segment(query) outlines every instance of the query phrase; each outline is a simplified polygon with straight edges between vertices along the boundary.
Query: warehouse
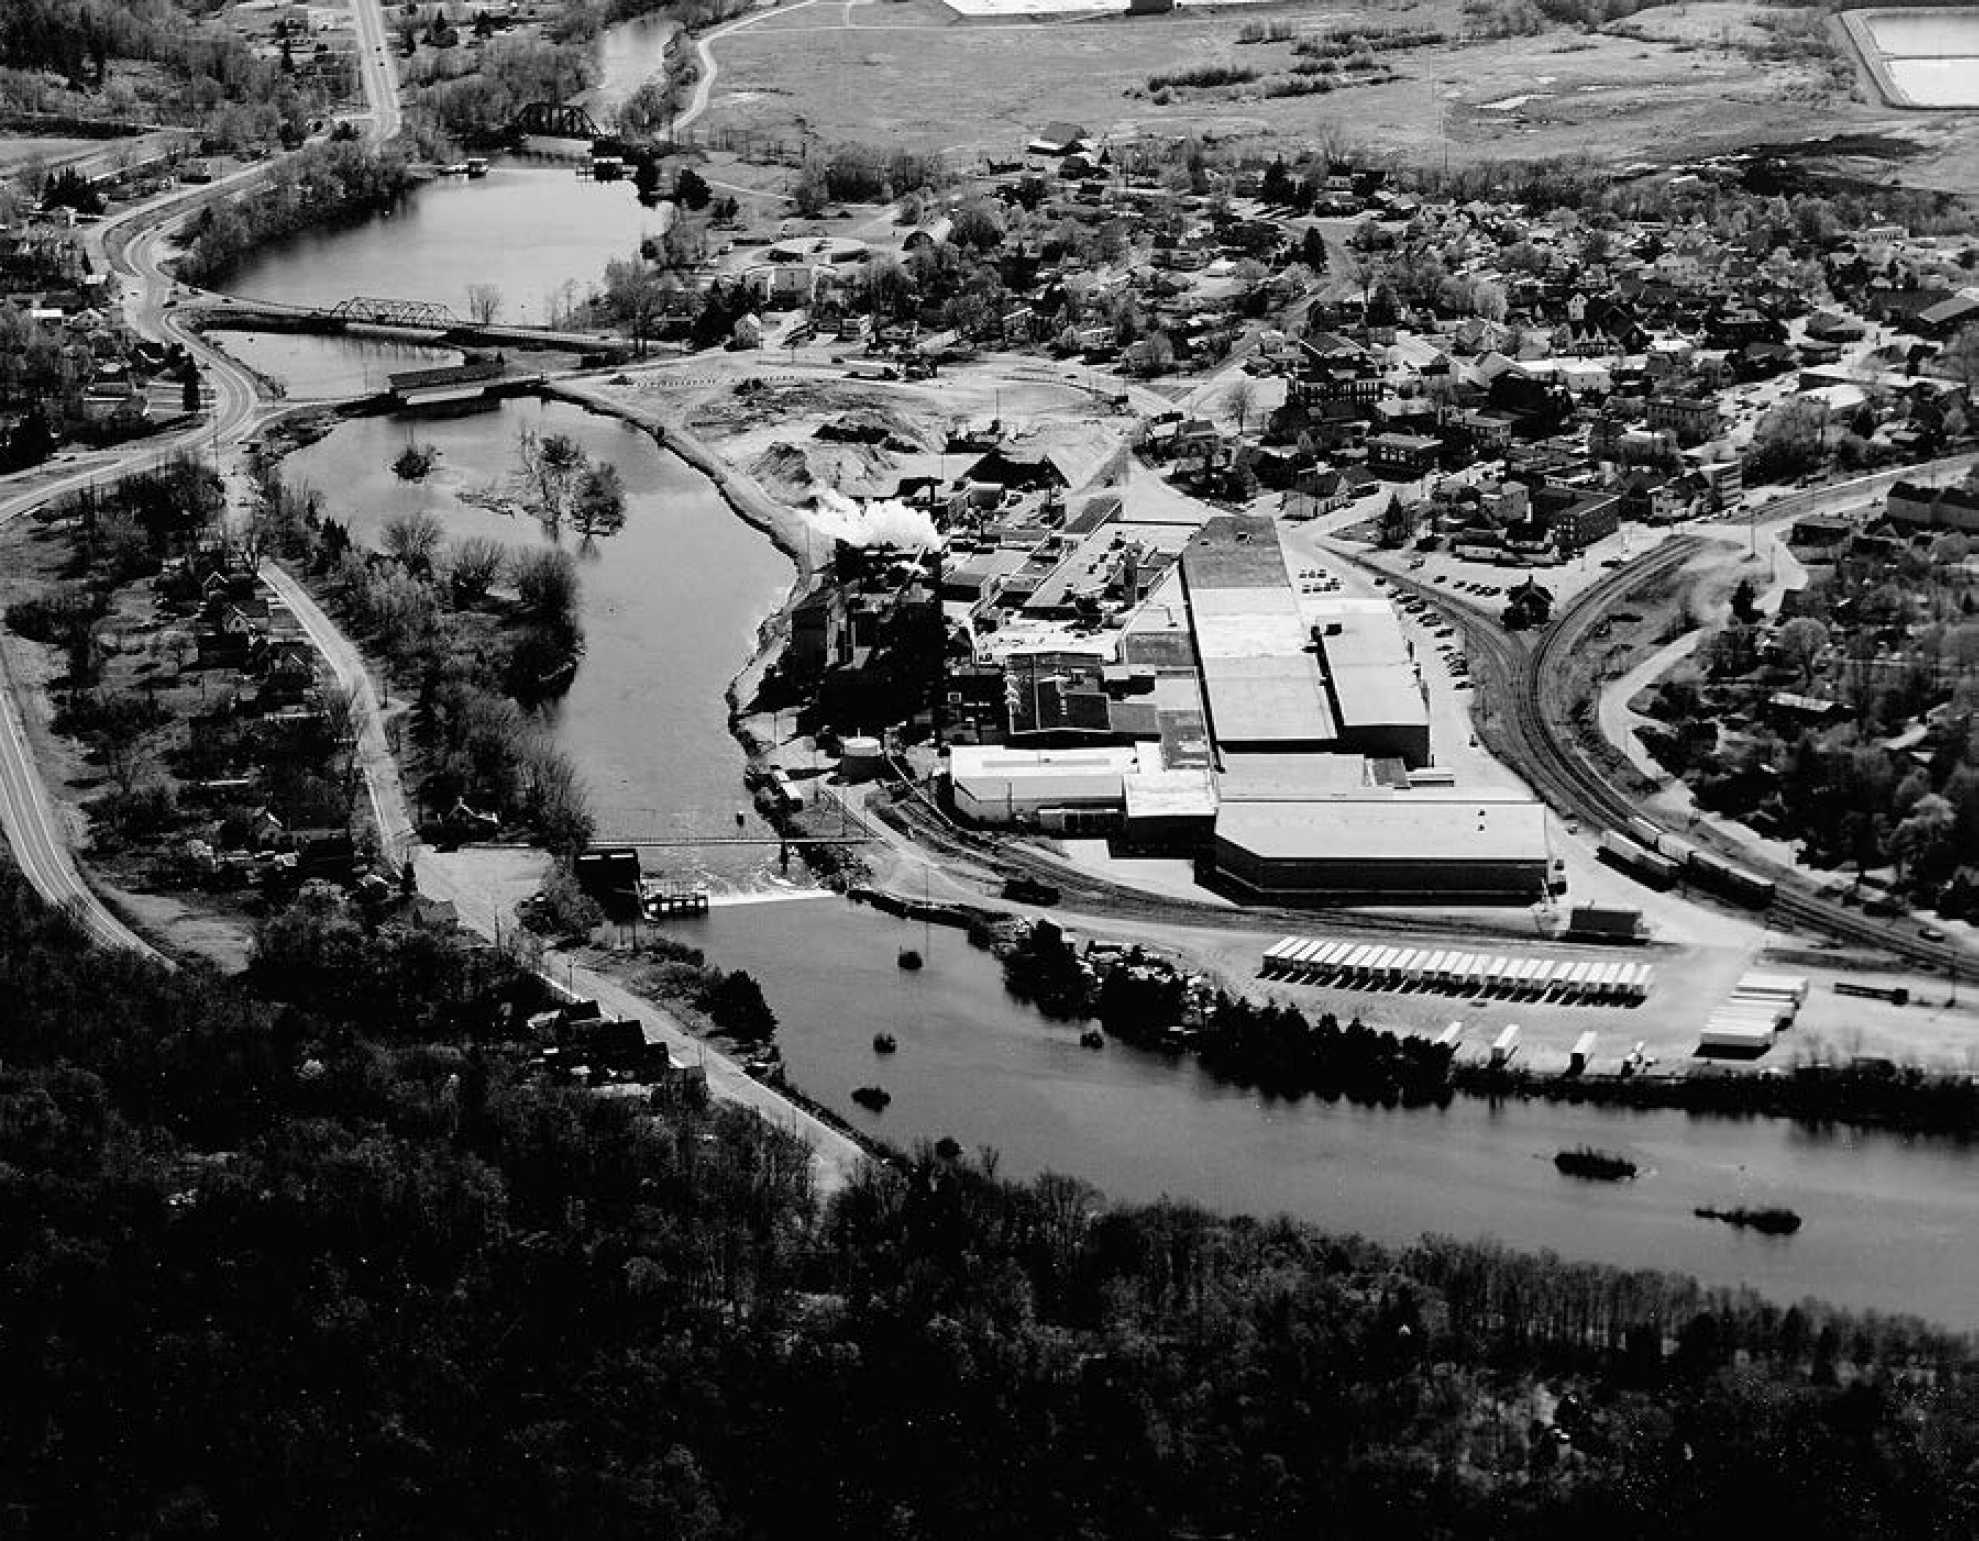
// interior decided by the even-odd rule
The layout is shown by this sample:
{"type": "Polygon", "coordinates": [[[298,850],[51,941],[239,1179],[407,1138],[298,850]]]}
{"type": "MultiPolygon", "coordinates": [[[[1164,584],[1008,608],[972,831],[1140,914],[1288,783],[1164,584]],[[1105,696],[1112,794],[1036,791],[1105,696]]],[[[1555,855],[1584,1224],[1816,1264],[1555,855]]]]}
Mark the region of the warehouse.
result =
{"type": "Polygon", "coordinates": [[[1316,657],[1285,568],[1275,528],[1269,519],[1225,515],[1209,521],[1184,550],[1182,568],[1210,732],[1220,751],[1308,752],[1336,747],[1339,736],[1316,657]]]}
{"type": "Polygon", "coordinates": [[[1430,763],[1428,710],[1414,659],[1391,606],[1384,600],[1349,599],[1301,600],[1290,580],[1276,531],[1269,519],[1227,516],[1210,520],[1183,551],[1182,570],[1210,728],[1219,753],[1341,754],[1399,758],[1412,769],[1430,763]]]}
{"type": "Polygon", "coordinates": [[[1293,800],[1223,800],[1215,820],[1213,862],[1220,881],[1246,899],[1279,903],[1525,904],[1543,895],[1549,867],[1543,807],[1533,800],[1428,792],[1388,793],[1371,790],[1363,794],[1293,800]]]}
{"type": "Polygon", "coordinates": [[[1375,757],[1400,758],[1411,770],[1430,764],[1429,717],[1427,703],[1410,648],[1391,605],[1386,600],[1330,599],[1308,606],[1313,619],[1311,634],[1319,649],[1339,751],[1375,757]]]}
{"type": "Polygon", "coordinates": [[[950,779],[955,810],[964,817],[984,824],[1017,825],[1077,833],[1106,832],[1118,827],[1125,804],[1125,782],[1140,766],[1139,753],[1135,745],[1045,750],[1021,750],[998,746],[955,745],[950,749],[950,779]]]}

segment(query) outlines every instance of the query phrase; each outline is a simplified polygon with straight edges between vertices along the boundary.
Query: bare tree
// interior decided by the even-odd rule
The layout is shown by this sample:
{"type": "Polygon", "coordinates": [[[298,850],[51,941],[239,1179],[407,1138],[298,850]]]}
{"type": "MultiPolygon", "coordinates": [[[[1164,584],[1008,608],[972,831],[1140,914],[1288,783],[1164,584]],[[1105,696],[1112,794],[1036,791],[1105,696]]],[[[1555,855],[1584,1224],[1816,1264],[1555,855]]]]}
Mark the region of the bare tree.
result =
{"type": "Polygon", "coordinates": [[[449,553],[448,576],[455,604],[459,606],[470,606],[481,601],[501,576],[507,560],[507,551],[501,542],[489,536],[470,536],[454,544],[449,553]]]}
{"type": "Polygon", "coordinates": [[[420,576],[429,575],[444,539],[444,526],[439,518],[428,510],[418,510],[391,516],[382,526],[381,537],[385,551],[410,573],[420,576]]]}
{"type": "Polygon", "coordinates": [[[338,684],[327,684],[319,692],[318,703],[323,716],[331,753],[325,771],[341,797],[346,825],[351,819],[364,778],[360,772],[360,739],[363,717],[356,689],[338,684]]]}
{"type": "Polygon", "coordinates": [[[518,434],[517,447],[519,466],[517,476],[524,496],[532,501],[536,515],[552,528],[560,527],[570,510],[571,503],[589,466],[588,454],[571,436],[560,434],[539,435],[526,428],[518,434]]]}
{"type": "Polygon", "coordinates": [[[491,326],[503,308],[504,296],[500,287],[491,283],[480,282],[469,285],[466,292],[470,316],[480,326],[491,326]]]}
{"type": "Polygon", "coordinates": [[[1226,404],[1237,422],[1238,431],[1240,435],[1247,431],[1249,419],[1259,404],[1259,386],[1255,379],[1247,375],[1239,375],[1226,394],[1226,404]]]}

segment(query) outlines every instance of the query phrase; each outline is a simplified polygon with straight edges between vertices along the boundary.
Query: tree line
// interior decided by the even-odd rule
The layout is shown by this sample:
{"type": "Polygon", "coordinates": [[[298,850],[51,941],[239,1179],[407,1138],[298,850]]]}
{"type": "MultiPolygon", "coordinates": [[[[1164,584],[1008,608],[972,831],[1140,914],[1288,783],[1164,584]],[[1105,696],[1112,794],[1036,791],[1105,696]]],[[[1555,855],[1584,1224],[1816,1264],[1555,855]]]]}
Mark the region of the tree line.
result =
{"type": "Polygon", "coordinates": [[[223,199],[207,204],[188,226],[186,249],[175,265],[180,276],[193,284],[209,285],[225,277],[237,264],[267,244],[312,227],[382,211],[396,205],[412,184],[404,155],[394,150],[375,150],[355,140],[334,140],[307,146],[276,165],[264,190],[246,201],[223,199]]]}
{"type": "Polygon", "coordinates": [[[1186,1535],[1501,1538],[1721,1535],[1753,1511],[1806,1538],[1968,1537],[1978,1525],[1979,1404],[1972,1341],[1904,1318],[1778,1304],[1655,1271],[1626,1271],[1442,1239],[1391,1249],[1288,1221],[1218,1216],[1184,1204],[1121,1205],[1067,1176],[1014,1181],[947,1141],[874,1164],[822,1201],[790,1136],[669,1080],[644,1100],[573,1093],[533,1075],[527,1022],[549,993],[517,960],[390,909],[361,910],[312,890],[261,928],[250,970],[233,979],[102,953],[9,873],[0,883],[0,1284],[0,1507],[16,1535],[786,1536],[794,1514],[817,1536],[1186,1535]]]}

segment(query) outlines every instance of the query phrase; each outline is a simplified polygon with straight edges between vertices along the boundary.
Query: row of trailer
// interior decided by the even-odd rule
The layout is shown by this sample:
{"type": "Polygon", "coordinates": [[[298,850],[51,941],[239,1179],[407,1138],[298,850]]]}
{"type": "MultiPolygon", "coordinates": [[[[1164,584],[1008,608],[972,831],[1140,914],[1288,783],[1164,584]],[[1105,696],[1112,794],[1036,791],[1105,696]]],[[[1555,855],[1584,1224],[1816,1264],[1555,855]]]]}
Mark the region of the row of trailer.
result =
{"type": "Polygon", "coordinates": [[[1807,980],[1802,976],[1751,971],[1742,976],[1729,998],[1713,1011],[1703,1027],[1697,1052],[1701,1056],[1757,1058],[1769,1051],[1779,1033],[1791,1027],[1808,992],[1807,980]]]}
{"type": "Polygon", "coordinates": [[[1260,973],[1265,977],[1301,983],[1370,990],[1410,990],[1492,995],[1507,999],[1550,1000],[1559,1004],[1633,1004],[1646,998],[1654,975],[1651,964],[1511,956],[1500,954],[1285,937],[1264,951],[1260,973]]]}
{"type": "Polygon", "coordinates": [[[1757,908],[1769,908],[1775,897],[1775,882],[1744,870],[1660,828],[1644,817],[1632,817],[1624,829],[1604,831],[1599,841],[1601,857],[1649,886],[1667,890],[1683,878],[1733,901],[1757,908]]]}

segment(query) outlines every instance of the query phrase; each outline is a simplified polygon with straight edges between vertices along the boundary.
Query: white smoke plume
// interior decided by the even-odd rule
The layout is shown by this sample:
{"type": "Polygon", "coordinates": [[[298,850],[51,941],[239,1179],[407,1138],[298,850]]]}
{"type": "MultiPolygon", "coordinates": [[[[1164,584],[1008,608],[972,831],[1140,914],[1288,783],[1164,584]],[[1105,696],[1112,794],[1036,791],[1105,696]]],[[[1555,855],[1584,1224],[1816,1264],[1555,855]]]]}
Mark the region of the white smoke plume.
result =
{"type": "Polygon", "coordinates": [[[941,540],[930,512],[891,498],[859,502],[831,489],[819,489],[815,501],[811,521],[821,535],[856,547],[889,546],[906,550],[922,550],[936,547],[941,540]]]}

